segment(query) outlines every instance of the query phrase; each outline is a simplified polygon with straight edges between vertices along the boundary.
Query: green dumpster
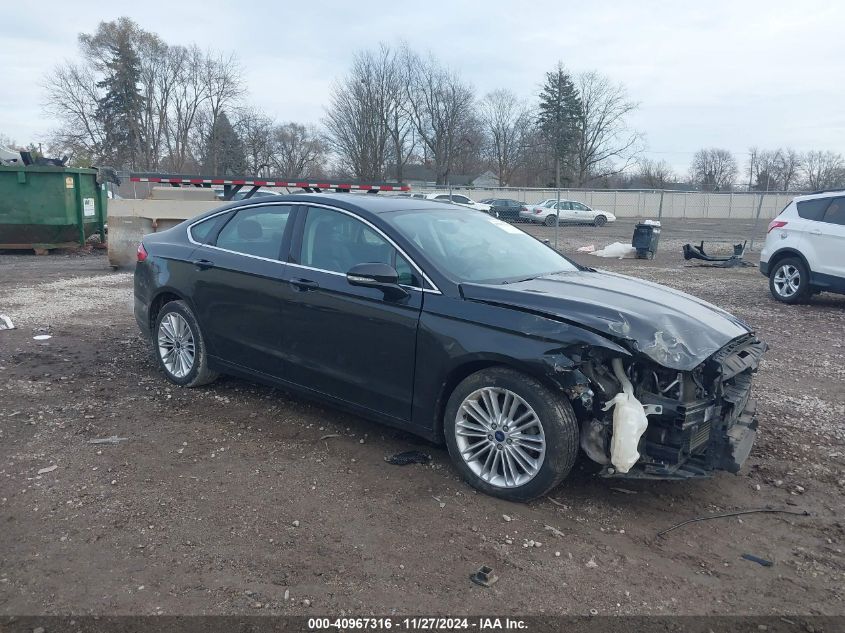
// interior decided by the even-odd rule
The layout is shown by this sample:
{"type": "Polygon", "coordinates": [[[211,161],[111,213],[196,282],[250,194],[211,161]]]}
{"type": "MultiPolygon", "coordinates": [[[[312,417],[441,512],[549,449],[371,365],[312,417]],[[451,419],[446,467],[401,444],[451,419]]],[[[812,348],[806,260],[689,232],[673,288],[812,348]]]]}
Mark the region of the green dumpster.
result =
{"type": "Polygon", "coordinates": [[[39,166],[0,166],[0,249],[34,249],[39,253],[50,249],[84,244],[87,238],[96,232],[104,240],[104,225],[107,212],[107,194],[103,186],[96,184],[97,170],[87,169],[39,166]]]}

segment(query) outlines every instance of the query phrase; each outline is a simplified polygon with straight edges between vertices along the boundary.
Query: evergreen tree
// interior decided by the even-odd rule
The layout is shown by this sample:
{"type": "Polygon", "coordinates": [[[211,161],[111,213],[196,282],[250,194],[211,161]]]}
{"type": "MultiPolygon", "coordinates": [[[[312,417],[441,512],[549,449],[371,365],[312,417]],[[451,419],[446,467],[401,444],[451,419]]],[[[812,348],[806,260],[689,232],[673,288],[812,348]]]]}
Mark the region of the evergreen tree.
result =
{"type": "Polygon", "coordinates": [[[246,166],[246,157],[244,147],[225,112],[222,112],[212,126],[206,140],[203,165],[203,171],[209,175],[216,176],[231,176],[244,175],[246,166]]]}
{"type": "Polygon", "coordinates": [[[555,187],[560,188],[561,169],[571,166],[579,131],[578,125],[581,103],[578,94],[571,77],[562,64],[558,63],[557,67],[552,71],[548,72],[540,96],[538,123],[555,161],[555,187]]]}
{"type": "Polygon", "coordinates": [[[116,167],[135,168],[140,148],[139,122],[141,114],[142,100],[139,88],[140,72],[140,59],[132,44],[129,33],[121,30],[115,39],[107,45],[108,56],[104,64],[105,77],[96,85],[105,91],[102,97],[98,100],[96,116],[101,123],[104,133],[104,158],[116,167]]]}

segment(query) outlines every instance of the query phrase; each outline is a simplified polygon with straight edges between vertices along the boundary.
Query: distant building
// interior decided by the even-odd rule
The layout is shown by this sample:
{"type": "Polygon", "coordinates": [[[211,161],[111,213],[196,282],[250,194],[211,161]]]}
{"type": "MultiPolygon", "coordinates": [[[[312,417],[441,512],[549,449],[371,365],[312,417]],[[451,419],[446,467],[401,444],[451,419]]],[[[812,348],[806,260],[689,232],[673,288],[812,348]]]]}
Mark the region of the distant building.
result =
{"type": "MultiPolygon", "coordinates": [[[[414,188],[436,187],[436,174],[434,170],[424,165],[416,164],[408,164],[403,168],[403,178],[404,182],[414,188]]],[[[486,188],[499,186],[499,179],[493,171],[488,170],[478,175],[453,174],[449,175],[449,184],[456,187],[471,187],[486,188]]],[[[397,180],[395,167],[391,167],[389,171],[389,180],[397,180]]]]}

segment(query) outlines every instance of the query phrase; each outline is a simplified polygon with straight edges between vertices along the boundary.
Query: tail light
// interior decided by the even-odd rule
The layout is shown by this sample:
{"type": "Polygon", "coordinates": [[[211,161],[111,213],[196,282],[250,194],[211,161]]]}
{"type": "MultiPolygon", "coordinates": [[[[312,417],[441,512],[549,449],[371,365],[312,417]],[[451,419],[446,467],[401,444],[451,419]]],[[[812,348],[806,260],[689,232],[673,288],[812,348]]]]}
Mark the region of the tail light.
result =
{"type": "Polygon", "coordinates": [[[786,226],[789,222],[775,219],[768,225],[767,234],[773,230],[786,226]]]}
{"type": "Polygon", "coordinates": [[[541,209],[536,207],[535,207],[533,211],[535,215],[536,214],[541,214],[541,209]]]}
{"type": "Polygon", "coordinates": [[[143,243],[139,243],[137,250],[137,262],[143,262],[147,259],[148,255],[143,243]]]}

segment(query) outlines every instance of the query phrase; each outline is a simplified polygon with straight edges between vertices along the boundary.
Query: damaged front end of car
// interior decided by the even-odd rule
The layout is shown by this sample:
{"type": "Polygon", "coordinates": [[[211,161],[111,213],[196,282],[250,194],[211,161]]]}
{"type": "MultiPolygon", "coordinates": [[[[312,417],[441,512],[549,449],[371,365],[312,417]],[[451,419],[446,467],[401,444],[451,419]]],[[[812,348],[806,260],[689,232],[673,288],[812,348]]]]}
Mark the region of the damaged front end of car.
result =
{"type": "Polygon", "coordinates": [[[668,368],[639,353],[624,361],[597,356],[583,363],[579,370],[589,381],[589,387],[571,388],[571,399],[581,422],[580,444],[587,456],[602,466],[601,476],[654,479],[685,479],[708,476],[718,469],[737,473],[749,454],[756,436],[757,423],[755,402],[751,397],[752,376],[768,346],[752,334],[732,341],[692,369],[684,371],[668,368]],[[632,392],[625,411],[607,405],[625,393],[624,381],[629,381],[632,392]]]}

